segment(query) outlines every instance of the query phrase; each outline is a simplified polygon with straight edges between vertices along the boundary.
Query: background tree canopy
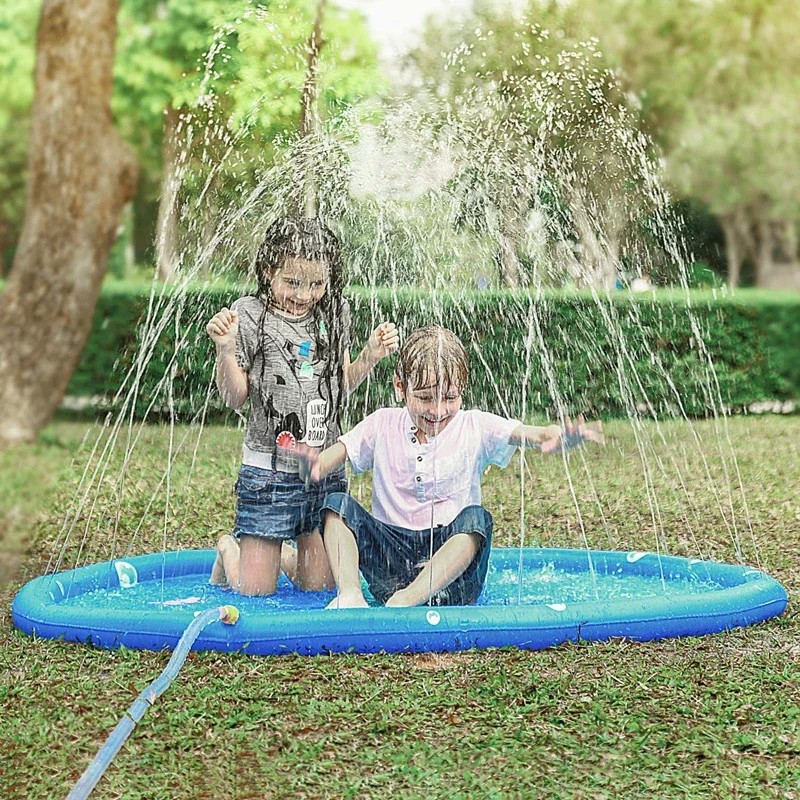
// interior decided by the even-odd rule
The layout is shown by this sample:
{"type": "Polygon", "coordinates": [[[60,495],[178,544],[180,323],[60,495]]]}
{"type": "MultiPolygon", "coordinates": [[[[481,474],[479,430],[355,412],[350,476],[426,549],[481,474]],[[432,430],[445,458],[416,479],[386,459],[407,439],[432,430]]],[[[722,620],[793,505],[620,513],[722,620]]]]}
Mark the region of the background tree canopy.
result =
{"type": "MultiPolygon", "coordinates": [[[[153,245],[163,175],[175,153],[166,146],[174,111],[195,107],[202,92],[214,92],[234,131],[245,125],[248,133],[237,140],[240,164],[248,163],[251,150],[263,161],[276,137],[296,129],[306,65],[305,47],[313,21],[315,2],[308,0],[261,2],[257,5],[246,0],[121,0],[113,104],[116,126],[137,155],[140,166],[140,187],[134,202],[133,239],[137,263],[154,259],[153,245]]],[[[0,0],[0,64],[7,79],[0,90],[0,246],[5,252],[4,267],[10,264],[23,213],[27,148],[27,127],[32,99],[36,28],[39,16],[39,2],[20,4],[13,0],[0,0]]],[[[323,34],[325,41],[320,64],[320,100],[324,110],[341,110],[383,90],[387,83],[377,64],[377,47],[369,37],[363,15],[332,6],[325,15],[323,34]]],[[[239,185],[250,177],[246,170],[235,175],[239,185]]],[[[232,187],[217,187],[222,195],[232,187]]]]}
{"type": "MultiPolygon", "coordinates": [[[[162,177],[180,151],[169,144],[178,116],[172,110],[194,109],[203,124],[202,111],[197,111],[198,101],[214,93],[217,123],[223,118],[236,137],[237,161],[243,168],[215,187],[214,200],[221,205],[230,193],[241,193],[253,180],[253,154],[261,164],[268,158],[275,139],[296,129],[306,66],[305,48],[314,18],[315,1],[254,3],[240,0],[124,0],[121,6],[114,107],[120,130],[139,155],[143,172],[142,184],[136,204],[137,261],[150,256],[159,199],[164,195],[162,177]]],[[[384,79],[377,65],[377,52],[361,15],[331,7],[324,18],[319,95],[324,108],[330,111],[353,105],[383,89],[384,79]]],[[[223,149],[230,143],[224,137],[218,146],[223,149]]]]}
{"type": "Polygon", "coordinates": [[[709,0],[576,0],[567,4],[543,0],[530,0],[524,8],[478,2],[462,21],[433,22],[428,26],[421,43],[410,55],[409,60],[420,72],[427,88],[457,97],[478,83],[501,87],[556,63],[558,53],[596,39],[601,55],[596,66],[614,68],[644,131],[665,157],[666,175],[676,197],[691,201],[688,217],[690,227],[705,232],[706,244],[714,238],[713,225],[704,220],[710,211],[724,230],[728,269],[733,283],[737,282],[744,258],[751,260],[757,282],[766,286],[788,271],[798,273],[797,231],[800,172],[800,140],[791,122],[800,110],[800,52],[795,45],[800,28],[800,6],[793,0],[709,0]],[[447,54],[458,52],[459,68],[447,68],[447,54]]]}
{"type": "MultiPolygon", "coordinates": [[[[566,4],[545,0],[529,0],[526,6],[478,2],[459,19],[432,20],[407,60],[412,78],[405,90],[416,96],[426,93],[455,100],[476,91],[513,94],[520,81],[556,67],[563,52],[595,50],[595,68],[613,70],[617,80],[616,98],[628,105],[631,121],[651,139],[653,157],[663,157],[666,177],[695,259],[725,273],[735,284],[742,276],[761,285],[788,285],[799,272],[797,224],[800,213],[800,141],[793,122],[800,114],[800,52],[795,45],[800,28],[800,6],[793,0],[578,0],[566,4]]],[[[120,245],[112,256],[112,270],[121,275],[132,263],[151,264],[158,258],[154,242],[169,243],[169,224],[181,207],[167,189],[181,158],[178,136],[186,137],[185,112],[190,109],[202,126],[204,113],[197,101],[213,92],[216,118],[226,120],[227,132],[203,151],[211,159],[235,137],[238,168],[219,176],[209,201],[221,205],[256,179],[252,164],[270,162],[276,140],[296,129],[306,62],[305,48],[316,4],[313,0],[255,2],[241,0],[121,0],[113,106],[117,128],[135,151],[140,165],[140,185],[120,245]]],[[[0,0],[0,66],[6,79],[0,88],[0,246],[4,273],[9,266],[22,221],[38,3],[0,0]]],[[[362,15],[330,6],[325,14],[320,80],[322,114],[332,115],[372,97],[385,96],[389,87],[362,15]]],[[[467,211],[475,211],[481,175],[462,176],[467,211]]],[[[513,234],[516,207],[507,204],[498,210],[513,234]]],[[[598,164],[614,167],[604,156],[602,135],[592,146],[598,164]]],[[[575,135],[574,124],[563,131],[566,143],[575,135]]],[[[195,163],[199,181],[207,165],[195,163]]]]}

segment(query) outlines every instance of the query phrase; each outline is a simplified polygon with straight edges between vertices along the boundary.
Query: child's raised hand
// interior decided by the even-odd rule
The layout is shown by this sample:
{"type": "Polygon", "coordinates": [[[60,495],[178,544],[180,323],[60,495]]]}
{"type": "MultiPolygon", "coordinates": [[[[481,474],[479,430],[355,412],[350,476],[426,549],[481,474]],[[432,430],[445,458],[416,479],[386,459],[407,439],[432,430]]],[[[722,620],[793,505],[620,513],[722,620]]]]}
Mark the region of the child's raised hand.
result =
{"type": "Polygon", "coordinates": [[[566,418],[564,427],[556,431],[552,437],[541,443],[541,451],[545,453],[553,453],[570,450],[587,442],[591,442],[604,445],[605,441],[601,420],[586,424],[584,415],[579,415],[574,424],[569,417],[566,418]]]}
{"type": "Polygon", "coordinates": [[[398,350],[399,346],[399,333],[394,322],[383,322],[375,328],[370,337],[368,342],[368,346],[373,357],[377,360],[384,358],[398,350]]]}
{"type": "Polygon", "coordinates": [[[598,420],[590,423],[581,422],[578,426],[578,432],[583,440],[594,443],[604,445],[605,441],[602,422],[598,420]]]}
{"type": "Polygon", "coordinates": [[[212,317],[206,327],[206,331],[219,348],[235,347],[236,337],[238,330],[239,318],[238,313],[225,307],[212,317]]]}
{"type": "Polygon", "coordinates": [[[294,453],[298,458],[300,476],[303,478],[307,487],[312,483],[318,483],[321,479],[319,459],[320,452],[319,448],[311,447],[301,442],[294,443],[290,445],[282,445],[279,441],[279,446],[294,453]]]}

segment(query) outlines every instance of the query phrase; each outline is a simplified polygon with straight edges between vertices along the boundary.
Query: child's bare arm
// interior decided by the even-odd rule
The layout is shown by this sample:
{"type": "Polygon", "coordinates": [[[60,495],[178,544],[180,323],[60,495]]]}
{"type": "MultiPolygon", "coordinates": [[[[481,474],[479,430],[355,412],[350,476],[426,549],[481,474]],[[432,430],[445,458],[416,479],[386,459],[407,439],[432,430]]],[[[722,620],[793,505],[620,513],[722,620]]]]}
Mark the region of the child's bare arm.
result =
{"type": "Polygon", "coordinates": [[[556,425],[543,426],[521,425],[514,430],[509,438],[509,444],[520,447],[539,447],[545,442],[560,435],[562,426],[556,425]]]}
{"type": "Polygon", "coordinates": [[[338,442],[322,451],[317,448],[313,448],[303,443],[298,443],[294,446],[293,450],[298,457],[300,466],[300,473],[307,483],[318,483],[334,471],[344,465],[347,457],[347,452],[345,446],[342,442],[338,442]]]}
{"type": "Polygon", "coordinates": [[[355,361],[350,364],[349,359],[349,354],[346,354],[344,371],[345,379],[345,395],[352,393],[379,361],[397,350],[399,345],[399,334],[393,322],[384,322],[374,329],[367,343],[355,361]]]}
{"type": "Polygon", "coordinates": [[[225,404],[230,408],[237,409],[243,405],[248,396],[248,381],[247,374],[238,364],[236,358],[236,337],[238,330],[239,318],[236,312],[224,308],[209,321],[206,327],[207,332],[214,342],[217,348],[216,371],[216,383],[225,404]]]}
{"type": "Polygon", "coordinates": [[[217,354],[216,377],[216,383],[225,404],[231,409],[240,409],[247,399],[249,391],[247,373],[240,368],[236,360],[235,352],[225,351],[218,348],[217,354]]]}
{"type": "Polygon", "coordinates": [[[581,414],[574,424],[569,417],[565,422],[565,426],[553,425],[540,427],[521,425],[513,431],[509,439],[509,443],[516,446],[529,447],[537,447],[544,453],[554,453],[568,450],[587,442],[602,444],[606,443],[601,421],[586,423],[581,414]]]}

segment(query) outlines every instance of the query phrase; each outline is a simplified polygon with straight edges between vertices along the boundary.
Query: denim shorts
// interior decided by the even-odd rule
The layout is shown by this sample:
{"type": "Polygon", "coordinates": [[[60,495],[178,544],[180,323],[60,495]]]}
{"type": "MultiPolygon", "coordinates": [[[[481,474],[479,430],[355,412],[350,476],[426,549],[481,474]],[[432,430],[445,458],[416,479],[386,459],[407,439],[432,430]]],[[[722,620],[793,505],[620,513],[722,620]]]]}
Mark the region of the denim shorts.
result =
{"type": "Polygon", "coordinates": [[[233,537],[238,540],[243,534],[278,540],[293,540],[320,527],[320,515],[326,495],[332,492],[347,492],[347,482],[343,469],[332,474],[319,484],[311,484],[307,489],[304,481],[298,474],[264,469],[258,467],[242,465],[235,487],[237,497],[233,537]]]}
{"type": "Polygon", "coordinates": [[[478,599],[486,579],[493,526],[492,516],[485,508],[475,505],[464,508],[450,524],[420,531],[390,525],[377,520],[349,495],[341,493],[328,494],[322,507],[324,511],[331,511],[340,516],[354,535],[358,544],[360,569],[374,598],[383,605],[395,591],[409,585],[436,551],[452,536],[459,533],[475,533],[480,538],[478,553],[463,574],[431,598],[430,605],[470,605],[478,599]]]}

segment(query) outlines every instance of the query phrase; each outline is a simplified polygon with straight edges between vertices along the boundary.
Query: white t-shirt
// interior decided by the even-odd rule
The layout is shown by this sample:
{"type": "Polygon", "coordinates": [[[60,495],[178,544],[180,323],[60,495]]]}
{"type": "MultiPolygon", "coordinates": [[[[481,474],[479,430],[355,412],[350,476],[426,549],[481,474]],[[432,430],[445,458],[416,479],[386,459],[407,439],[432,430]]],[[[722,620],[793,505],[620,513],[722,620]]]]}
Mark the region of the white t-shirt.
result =
{"type": "Polygon", "coordinates": [[[407,408],[379,409],[338,439],[345,445],[349,462],[356,474],[373,469],[372,513],[375,518],[388,524],[415,530],[424,530],[437,525],[448,525],[467,505],[481,505],[481,477],[487,465],[507,466],[516,448],[507,440],[522,423],[479,410],[459,411],[438,435],[421,445],[407,408]]]}

